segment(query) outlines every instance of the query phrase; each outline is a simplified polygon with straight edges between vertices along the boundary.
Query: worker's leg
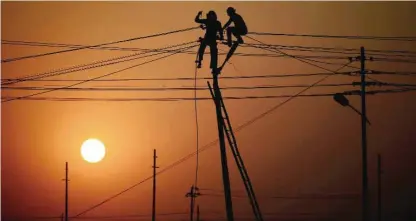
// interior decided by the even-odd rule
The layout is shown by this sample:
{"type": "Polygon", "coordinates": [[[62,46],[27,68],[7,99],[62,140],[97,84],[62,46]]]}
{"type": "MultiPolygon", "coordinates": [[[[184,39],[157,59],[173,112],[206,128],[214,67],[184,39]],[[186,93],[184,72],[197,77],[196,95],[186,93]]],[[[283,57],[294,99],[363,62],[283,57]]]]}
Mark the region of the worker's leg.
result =
{"type": "Polygon", "coordinates": [[[232,45],[232,38],[231,34],[234,32],[235,28],[236,27],[228,27],[227,30],[227,43],[230,48],[232,45]]]}
{"type": "Polygon", "coordinates": [[[198,68],[201,68],[201,64],[203,59],[204,53],[207,45],[205,40],[202,40],[198,51],[198,60],[196,61],[198,65],[198,68]]]}
{"type": "Polygon", "coordinates": [[[243,44],[244,42],[241,36],[244,35],[248,34],[247,33],[247,31],[246,30],[236,29],[236,27],[233,31],[233,35],[236,37],[239,44],[243,44]]]}
{"type": "Polygon", "coordinates": [[[210,54],[211,56],[210,67],[214,72],[217,68],[218,64],[218,52],[217,43],[215,42],[211,43],[210,44],[210,54]]]}

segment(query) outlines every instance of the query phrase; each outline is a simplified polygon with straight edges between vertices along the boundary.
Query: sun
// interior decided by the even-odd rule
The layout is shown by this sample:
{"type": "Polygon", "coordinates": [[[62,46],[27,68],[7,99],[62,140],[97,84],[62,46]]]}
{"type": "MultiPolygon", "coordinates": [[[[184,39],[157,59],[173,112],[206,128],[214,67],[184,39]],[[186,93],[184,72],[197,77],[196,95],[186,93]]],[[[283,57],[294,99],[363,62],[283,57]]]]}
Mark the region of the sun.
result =
{"type": "Polygon", "coordinates": [[[104,158],[106,150],[104,145],[100,140],[96,139],[89,139],[85,141],[84,142],[81,147],[81,154],[84,160],[91,163],[96,163],[100,161],[104,158]]]}

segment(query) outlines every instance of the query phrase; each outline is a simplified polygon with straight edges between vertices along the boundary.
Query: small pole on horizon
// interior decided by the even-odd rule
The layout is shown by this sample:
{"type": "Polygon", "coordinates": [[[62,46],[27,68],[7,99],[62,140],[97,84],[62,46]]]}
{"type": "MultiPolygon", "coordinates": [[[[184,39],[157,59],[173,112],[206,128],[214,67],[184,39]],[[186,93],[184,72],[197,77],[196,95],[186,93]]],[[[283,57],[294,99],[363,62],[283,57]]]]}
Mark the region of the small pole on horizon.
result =
{"type": "Polygon", "coordinates": [[[378,219],[376,220],[381,221],[382,219],[382,214],[381,209],[382,211],[381,204],[381,175],[382,173],[381,156],[382,155],[378,154],[377,159],[377,175],[378,185],[377,192],[378,190],[377,205],[378,219]]]}
{"type": "Polygon", "coordinates": [[[68,162],[66,162],[66,166],[65,173],[66,171],[65,180],[65,221],[68,221],[68,180],[69,182],[68,177],[68,162]]]}
{"type": "Polygon", "coordinates": [[[200,221],[200,214],[199,205],[197,205],[197,221],[200,221]]]}
{"type": "Polygon", "coordinates": [[[156,204],[156,168],[159,168],[156,165],[156,157],[157,159],[156,153],[156,149],[154,149],[153,164],[153,196],[152,213],[152,221],[155,221],[156,204]]]}

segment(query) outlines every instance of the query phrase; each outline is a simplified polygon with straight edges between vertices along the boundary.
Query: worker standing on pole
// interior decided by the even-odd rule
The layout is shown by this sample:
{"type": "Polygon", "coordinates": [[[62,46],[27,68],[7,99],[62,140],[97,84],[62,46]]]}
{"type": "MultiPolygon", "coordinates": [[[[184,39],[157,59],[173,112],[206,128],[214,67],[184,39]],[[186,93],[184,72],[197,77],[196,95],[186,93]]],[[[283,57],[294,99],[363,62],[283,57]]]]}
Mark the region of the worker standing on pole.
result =
{"type": "Polygon", "coordinates": [[[204,54],[207,44],[210,48],[211,60],[210,65],[211,70],[212,68],[212,73],[216,72],[217,66],[218,58],[217,37],[218,32],[220,40],[224,40],[221,23],[217,19],[217,14],[213,11],[209,11],[207,14],[207,19],[200,19],[201,14],[202,16],[202,11],[199,11],[195,19],[195,22],[200,23],[205,25],[206,31],[204,38],[201,40],[201,44],[198,53],[198,61],[197,59],[198,68],[201,68],[201,63],[203,59],[204,54]]]}

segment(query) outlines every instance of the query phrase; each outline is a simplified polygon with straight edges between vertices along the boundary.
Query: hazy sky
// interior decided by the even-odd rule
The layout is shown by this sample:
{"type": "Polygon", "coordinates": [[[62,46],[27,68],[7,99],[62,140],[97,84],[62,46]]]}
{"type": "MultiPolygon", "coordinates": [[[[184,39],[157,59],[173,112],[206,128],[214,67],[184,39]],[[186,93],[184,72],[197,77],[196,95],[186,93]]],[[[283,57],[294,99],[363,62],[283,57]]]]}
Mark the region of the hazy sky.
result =
{"type": "MultiPolygon", "coordinates": [[[[69,194],[70,214],[75,215],[146,178],[152,174],[152,151],[157,148],[158,166],[162,169],[196,150],[194,103],[190,101],[170,102],[107,102],[77,101],[71,102],[22,100],[2,103],[1,163],[2,219],[7,220],[27,220],[36,216],[59,216],[64,210],[64,177],[65,161],[69,161],[70,175],[69,194]],[[80,156],[80,147],[83,141],[91,137],[99,138],[107,146],[107,155],[102,162],[95,164],[86,163],[80,156]]],[[[198,11],[215,10],[223,24],[227,21],[226,8],[231,5],[243,16],[250,32],[343,35],[400,36],[415,36],[416,4],[412,2],[393,3],[389,2],[314,2],[180,2],[1,2],[1,39],[6,40],[92,45],[196,26],[193,20],[198,11]]],[[[361,193],[361,118],[350,109],[341,107],[330,97],[307,97],[295,99],[236,134],[242,156],[264,213],[314,213],[321,217],[330,217],[340,213],[345,220],[352,220],[360,211],[360,199],[340,200],[302,200],[268,199],[267,196],[296,196],[302,194],[361,193]]],[[[367,113],[372,124],[368,129],[369,180],[372,200],[376,200],[376,155],[383,154],[383,207],[386,214],[404,214],[416,209],[414,170],[416,108],[414,92],[395,94],[381,94],[368,97],[367,113]]],[[[81,50],[6,63],[1,66],[2,79],[27,76],[130,54],[135,52],[108,50],[81,50]]],[[[189,200],[185,195],[193,183],[195,174],[195,156],[164,173],[157,178],[157,213],[188,212],[189,200]]],[[[326,71],[290,58],[279,58],[234,56],[223,71],[222,76],[319,73],[326,71]]],[[[416,50],[416,42],[406,42],[251,35],[255,38],[269,44],[327,47],[358,48],[389,50],[416,50]]],[[[194,76],[195,66],[193,54],[180,54],[119,73],[107,78],[173,78],[194,76]]],[[[151,214],[151,181],[142,184],[90,212],[84,216],[103,216],[145,214],[151,214]]],[[[37,97],[136,98],[193,97],[193,91],[55,91],[37,97]]],[[[202,194],[221,194],[222,187],[219,148],[215,146],[201,153],[198,185],[202,194]]],[[[280,99],[259,99],[255,100],[225,100],[234,129],[285,99],[280,99]]],[[[119,47],[158,48],[192,41],[203,35],[202,29],[114,45],[119,47]]],[[[218,135],[213,101],[198,101],[200,147],[216,139],[218,135]]],[[[76,87],[193,87],[193,81],[130,81],[126,82],[89,82],[76,87]]],[[[315,83],[321,76],[253,80],[221,80],[221,86],[286,85],[315,83]]],[[[152,59],[146,58],[58,76],[49,79],[86,79],[95,77],[152,59]]],[[[56,51],[64,48],[7,45],[2,44],[2,59],[56,51]]],[[[223,196],[207,196],[198,197],[202,217],[225,216],[223,196]]],[[[292,95],[303,88],[281,88],[283,89],[223,91],[223,96],[292,95]]],[[[367,68],[384,71],[416,71],[415,63],[367,62],[367,68]]],[[[239,196],[244,194],[241,179],[230,153],[228,153],[232,191],[239,196]]],[[[235,198],[234,209],[236,217],[252,217],[248,199],[235,198]]],[[[400,83],[416,83],[415,76],[372,76],[379,80],[400,83]]],[[[306,93],[332,93],[355,89],[351,87],[315,87],[306,93]]],[[[359,77],[343,76],[332,76],[322,83],[349,83],[359,81],[359,77]]],[[[32,82],[28,81],[13,86],[63,86],[75,82],[32,82]]],[[[208,54],[198,72],[198,77],[210,77],[208,54]]],[[[39,91],[2,90],[2,96],[21,96],[39,91]]],[[[236,50],[243,53],[268,53],[260,49],[242,47],[236,50]]],[[[360,108],[359,96],[348,97],[353,106],[360,108]]],[[[165,220],[188,219],[188,215],[178,216],[167,216],[165,220]]],[[[334,70],[342,65],[315,64],[334,70]]],[[[210,97],[209,91],[198,91],[199,97],[210,97]]],[[[206,87],[206,80],[199,80],[197,86],[206,87]]],[[[346,60],[321,60],[346,64],[346,60]]],[[[229,49],[219,44],[220,53],[229,49]]],[[[307,55],[328,55],[320,52],[307,55]]],[[[291,55],[301,53],[287,50],[291,55]]],[[[256,43],[246,37],[245,42],[256,43]]],[[[354,62],[352,66],[359,67],[359,62],[354,62]]]]}

